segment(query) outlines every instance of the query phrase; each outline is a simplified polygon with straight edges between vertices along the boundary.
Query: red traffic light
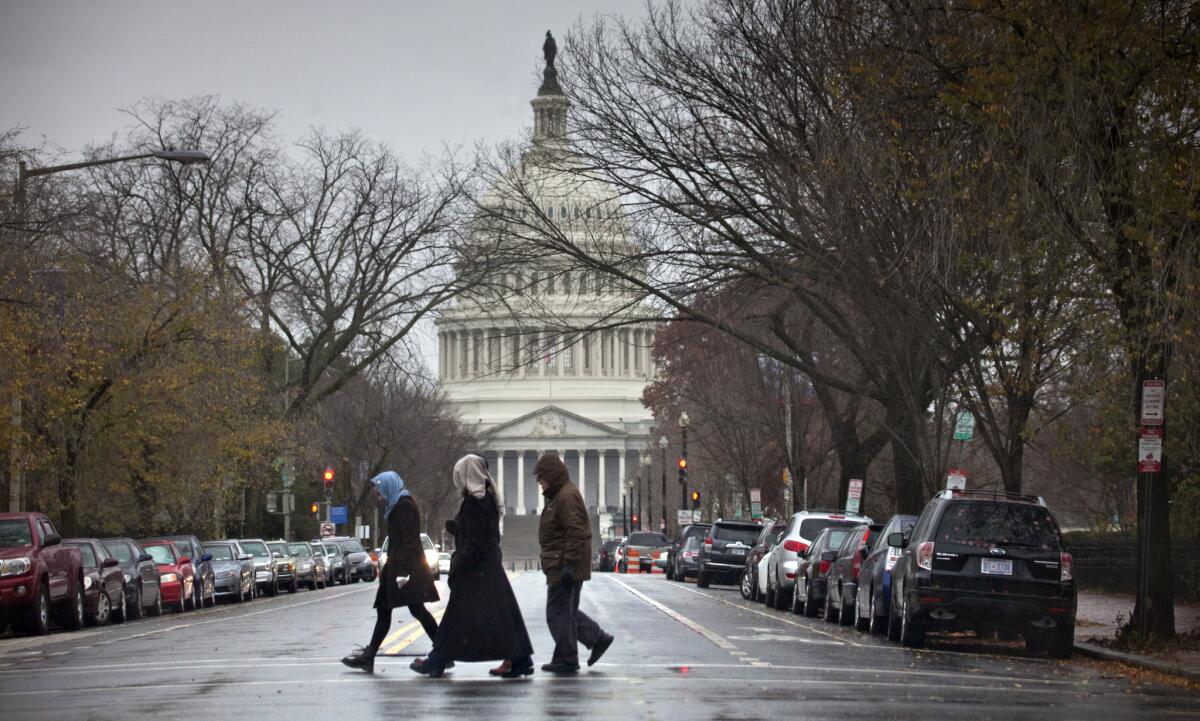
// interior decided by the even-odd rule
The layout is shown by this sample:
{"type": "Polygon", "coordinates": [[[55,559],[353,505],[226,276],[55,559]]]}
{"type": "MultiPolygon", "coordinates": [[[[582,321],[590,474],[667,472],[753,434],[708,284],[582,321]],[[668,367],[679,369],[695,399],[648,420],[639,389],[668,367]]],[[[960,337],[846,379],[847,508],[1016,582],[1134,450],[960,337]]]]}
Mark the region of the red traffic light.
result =
{"type": "Polygon", "coordinates": [[[326,467],[323,472],[323,481],[326,489],[331,489],[334,481],[334,470],[330,467],[326,467]]]}
{"type": "Polygon", "coordinates": [[[678,468],[681,470],[685,470],[687,466],[687,462],[686,458],[680,458],[678,461],[678,468]]]}

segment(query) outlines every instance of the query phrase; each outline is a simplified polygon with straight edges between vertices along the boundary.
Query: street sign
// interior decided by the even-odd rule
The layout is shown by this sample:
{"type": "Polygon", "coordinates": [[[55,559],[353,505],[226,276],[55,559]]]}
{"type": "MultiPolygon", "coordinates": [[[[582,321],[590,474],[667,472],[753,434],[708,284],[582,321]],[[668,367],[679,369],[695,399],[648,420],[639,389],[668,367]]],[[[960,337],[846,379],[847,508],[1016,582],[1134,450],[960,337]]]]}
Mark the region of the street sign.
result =
{"type": "Polygon", "coordinates": [[[693,522],[693,515],[691,510],[677,510],[677,525],[682,526],[690,524],[693,522]]]}
{"type": "Polygon", "coordinates": [[[1165,382],[1161,380],[1145,380],[1142,385],[1141,414],[1141,426],[1162,426],[1164,417],[1165,397],[1165,382]]]}
{"type": "Polygon", "coordinates": [[[957,416],[954,432],[953,439],[961,441],[972,441],[975,421],[973,414],[968,411],[960,411],[957,416]]]}
{"type": "Polygon", "coordinates": [[[946,489],[954,490],[965,490],[967,478],[967,471],[962,469],[952,468],[948,470],[946,489]]]}
{"type": "Polygon", "coordinates": [[[846,507],[846,511],[850,513],[858,513],[860,509],[861,500],[863,485],[863,479],[850,479],[848,489],[846,507]]]}
{"type": "Polygon", "coordinates": [[[330,520],[336,524],[348,524],[349,520],[348,515],[348,511],[346,506],[332,506],[330,509],[330,520]]]}
{"type": "Polygon", "coordinates": [[[751,511],[751,518],[756,519],[762,518],[761,489],[755,488],[750,489],[751,511]]]}
{"type": "Polygon", "coordinates": [[[330,537],[336,534],[336,528],[334,523],[328,522],[322,522],[319,527],[319,535],[322,537],[330,537]]]}
{"type": "Polygon", "coordinates": [[[1138,460],[1138,473],[1161,473],[1162,439],[1162,428],[1148,427],[1141,429],[1139,441],[1138,460]]]}

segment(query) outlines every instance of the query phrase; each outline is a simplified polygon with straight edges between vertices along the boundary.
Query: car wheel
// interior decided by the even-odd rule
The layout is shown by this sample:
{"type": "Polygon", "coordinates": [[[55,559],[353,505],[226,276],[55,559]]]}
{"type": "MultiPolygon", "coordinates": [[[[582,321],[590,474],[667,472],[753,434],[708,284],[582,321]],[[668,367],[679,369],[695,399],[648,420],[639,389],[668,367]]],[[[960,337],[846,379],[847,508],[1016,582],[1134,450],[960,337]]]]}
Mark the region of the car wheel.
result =
{"type": "Polygon", "coordinates": [[[98,593],[96,613],[90,620],[91,625],[100,626],[106,625],[111,622],[113,606],[111,601],[105,591],[101,590],[98,593]]]}
{"type": "Polygon", "coordinates": [[[799,583],[797,582],[793,587],[791,597],[790,610],[793,615],[801,615],[803,611],[803,606],[799,600],[799,583]]]}
{"type": "Polygon", "coordinates": [[[747,600],[752,600],[752,584],[753,582],[752,575],[748,569],[743,571],[740,586],[740,591],[743,598],[747,600]]]}
{"type": "Polygon", "coordinates": [[[774,603],[772,607],[777,610],[787,610],[791,600],[787,597],[787,593],[781,586],[776,588],[775,593],[774,603]]]}
{"type": "Polygon", "coordinates": [[[909,648],[921,648],[924,644],[924,629],[919,620],[914,618],[914,614],[910,613],[906,603],[901,612],[901,620],[899,636],[902,645],[909,648]]]}
{"type": "Polygon", "coordinates": [[[76,630],[83,627],[84,623],[84,606],[83,599],[82,580],[77,583],[76,591],[72,599],[64,602],[63,613],[63,625],[71,630],[76,630]]]}
{"type": "Polygon", "coordinates": [[[27,612],[24,620],[25,630],[32,635],[44,635],[48,632],[50,617],[50,608],[48,591],[44,583],[39,583],[37,597],[27,612]]]}
{"type": "Polygon", "coordinates": [[[153,617],[160,617],[163,613],[161,587],[159,587],[155,604],[149,610],[149,615],[153,617]]]}
{"type": "Polygon", "coordinates": [[[122,586],[119,599],[114,616],[115,616],[114,620],[123,624],[128,618],[129,609],[128,600],[123,586],[122,586]]]}
{"type": "Polygon", "coordinates": [[[775,604],[775,600],[776,592],[774,587],[771,582],[770,573],[768,569],[768,576],[766,586],[766,592],[762,600],[767,607],[773,607],[775,604]]]}
{"type": "Polygon", "coordinates": [[[868,597],[869,601],[867,621],[867,631],[871,634],[880,634],[886,631],[885,626],[885,620],[877,614],[876,595],[873,588],[872,588],[868,597]]]}
{"type": "Polygon", "coordinates": [[[140,586],[134,587],[134,594],[132,600],[128,601],[126,616],[126,620],[135,620],[141,618],[144,612],[142,605],[142,595],[140,586]]]}
{"type": "Polygon", "coordinates": [[[294,594],[298,593],[299,587],[297,580],[294,577],[289,584],[288,588],[289,594],[294,594]]]}
{"type": "Polygon", "coordinates": [[[827,622],[833,622],[836,618],[834,610],[832,606],[832,594],[827,588],[823,609],[822,618],[827,622]]]}
{"type": "Polygon", "coordinates": [[[205,607],[213,607],[216,605],[215,582],[211,582],[208,586],[208,592],[207,599],[205,603],[205,607]]]}
{"type": "Polygon", "coordinates": [[[697,578],[697,588],[709,588],[709,580],[708,575],[702,566],[698,573],[697,578]]]}
{"type": "Polygon", "coordinates": [[[818,614],[818,609],[816,603],[811,594],[808,584],[806,584],[806,593],[803,605],[803,615],[808,618],[815,618],[818,614]]]}
{"type": "Polygon", "coordinates": [[[1047,648],[1048,654],[1051,658],[1060,659],[1070,659],[1073,654],[1075,629],[1073,623],[1063,625],[1053,629],[1052,635],[1048,641],[1047,648]]]}
{"type": "Polygon", "coordinates": [[[180,606],[182,610],[187,611],[194,610],[197,606],[197,596],[195,590],[195,586],[193,581],[193,591],[185,596],[181,592],[181,599],[180,606]]]}

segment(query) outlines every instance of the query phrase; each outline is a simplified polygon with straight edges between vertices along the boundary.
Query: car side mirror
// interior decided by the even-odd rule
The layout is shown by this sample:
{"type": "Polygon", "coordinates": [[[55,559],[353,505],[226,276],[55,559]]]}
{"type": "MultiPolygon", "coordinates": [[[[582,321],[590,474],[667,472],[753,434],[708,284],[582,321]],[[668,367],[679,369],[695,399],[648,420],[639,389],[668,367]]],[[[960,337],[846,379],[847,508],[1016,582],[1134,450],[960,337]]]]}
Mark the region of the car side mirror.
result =
{"type": "Polygon", "coordinates": [[[282,554],[279,552],[272,552],[272,557],[276,559],[282,558],[282,554]]]}
{"type": "Polygon", "coordinates": [[[104,560],[101,567],[108,568],[119,566],[119,562],[116,558],[110,557],[104,560]]]}
{"type": "Polygon", "coordinates": [[[830,562],[835,561],[837,557],[836,552],[832,551],[826,551],[821,554],[820,559],[821,561],[830,562]]]}
{"type": "Polygon", "coordinates": [[[237,557],[237,561],[245,561],[252,560],[253,556],[249,554],[242,554],[237,557]]]}
{"type": "Polygon", "coordinates": [[[138,556],[137,561],[138,563],[147,562],[152,562],[153,558],[150,553],[143,552],[138,556]]]}
{"type": "Polygon", "coordinates": [[[904,534],[900,532],[893,532],[887,536],[887,542],[890,547],[899,548],[904,548],[907,541],[904,534]]]}
{"type": "Polygon", "coordinates": [[[209,562],[213,559],[212,554],[208,553],[206,553],[201,556],[201,562],[209,562]]]}
{"type": "Polygon", "coordinates": [[[46,534],[43,541],[42,546],[47,547],[57,545],[61,543],[61,537],[59,534],[51,532],[46,534]]]}
{"type": "Polygon", "coordinates": [[[185,556],[178,559],[177,565],[183,565],[191,563],[192,559],[189,557],[185,556]]]}

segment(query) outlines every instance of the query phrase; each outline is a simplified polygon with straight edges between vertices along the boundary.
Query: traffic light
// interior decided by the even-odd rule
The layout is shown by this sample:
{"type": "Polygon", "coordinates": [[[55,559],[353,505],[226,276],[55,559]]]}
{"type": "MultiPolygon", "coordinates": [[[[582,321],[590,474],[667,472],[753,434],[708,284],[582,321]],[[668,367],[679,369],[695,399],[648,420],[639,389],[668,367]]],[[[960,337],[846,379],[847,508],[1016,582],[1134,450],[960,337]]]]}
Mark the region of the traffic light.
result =
{"type": "Polygon", "coordinates": [[[681,457],[678,461],[678,480],[681,485],[686,485],[687,480],[687,459],[681,457]]]}
{"type": "Polygon", "coordinates": [[[310,512],[314,515],[318,515],[320,510],[320,506],[318,502],[312,502],[310,505],[310,512]]]}
{"type": "Polygon", "coordinates": [[[631,518],[631,523],[635,529],[637,526],[638,520],[638,516],[637,514],[633,514],[631,518]]]}
{"type": "Polygon", "coordinates": [[[700,508],[701,498],[701,494],[699,490],[693,490],[691,494],[691,498],[692,502],[693,510],[697,510],[700,508]]]}
{"type": "Polygon", "coordinates": [[[332,467],[326,467],[323,472],[323,480],[325,491],[331,491],[334,483],[334,471],[332,467]]]}

